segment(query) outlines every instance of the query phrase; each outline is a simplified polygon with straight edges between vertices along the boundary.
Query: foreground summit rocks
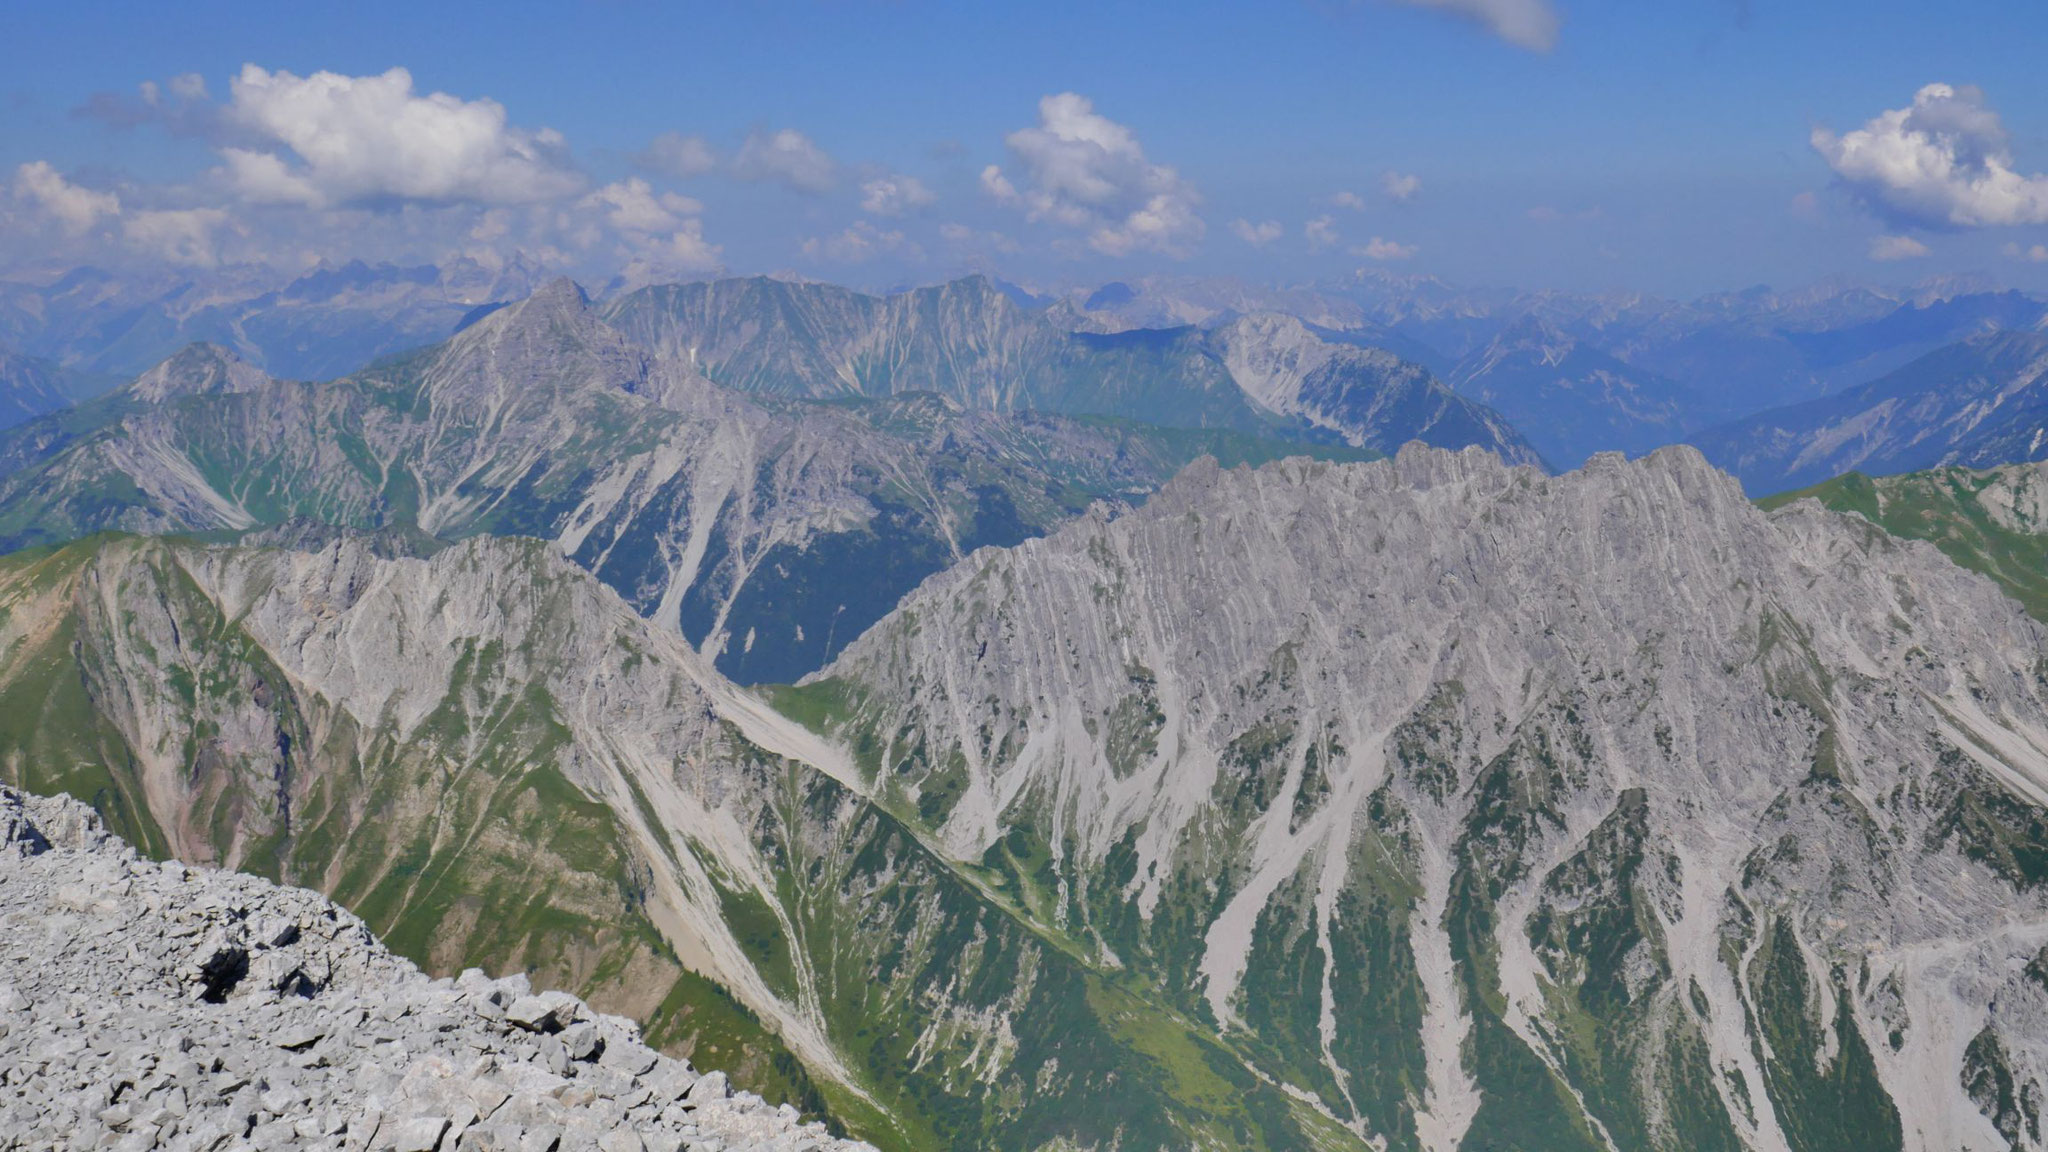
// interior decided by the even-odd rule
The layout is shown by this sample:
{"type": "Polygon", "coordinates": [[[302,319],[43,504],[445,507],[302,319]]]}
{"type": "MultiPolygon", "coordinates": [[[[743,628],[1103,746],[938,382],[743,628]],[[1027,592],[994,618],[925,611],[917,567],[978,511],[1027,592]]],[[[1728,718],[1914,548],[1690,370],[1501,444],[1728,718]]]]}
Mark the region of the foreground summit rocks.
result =
{"type": "Polygon", "coordinates": [[[57,1148],[503,1150],[862,1152],[868,1145],[836,1140],[791,1110],[730,1089],[722,1072],[703,1073],[645,1047],[635,1026],[558,992],[534,992],[522,976],[495,981],[472,969],[456,980],[433,980],[383,947],[357,918],[316,894],[241,875],[149,861],[106,832],[96,813],[69,798],[43,799],[0,787],[0,1150],[57,1148]]]}

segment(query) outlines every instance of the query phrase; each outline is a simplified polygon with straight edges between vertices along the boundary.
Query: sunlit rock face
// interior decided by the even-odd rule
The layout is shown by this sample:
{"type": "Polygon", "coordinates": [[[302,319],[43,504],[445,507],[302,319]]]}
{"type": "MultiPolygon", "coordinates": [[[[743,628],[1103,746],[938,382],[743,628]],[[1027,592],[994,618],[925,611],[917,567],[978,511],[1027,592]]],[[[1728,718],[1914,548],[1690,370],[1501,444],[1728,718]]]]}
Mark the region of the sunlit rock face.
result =
{"type": "Polygon", "coordinates": [[[2039,803],[2048,792],[2047,650],[2041,629],[1989,581],[1810,501],[1766,514],[1688,448],[1550,478],[1483,454],[1409,449],[1389,463],[1191,470],[1139,510],[973,559],[927,584],[803,690],[853,746],[876,796],[923,819],[950,856],[995,871],[1026,914],[1101,963],[1140,975],[1355,1132],[1400,1147],[1837,1147],[2034,1147],[2047,997],[2039,803]]]}

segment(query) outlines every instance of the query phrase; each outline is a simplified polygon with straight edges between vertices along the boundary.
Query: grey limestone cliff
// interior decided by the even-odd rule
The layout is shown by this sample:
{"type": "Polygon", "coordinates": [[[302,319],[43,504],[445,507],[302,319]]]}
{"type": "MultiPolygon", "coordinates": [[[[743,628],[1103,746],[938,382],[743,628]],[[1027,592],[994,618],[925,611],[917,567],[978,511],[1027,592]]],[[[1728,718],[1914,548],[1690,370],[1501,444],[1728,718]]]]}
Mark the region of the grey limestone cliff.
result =
{"type": "Polygon", "coordinates": [[[1629,463],[1610,455],[1554,479],[1486,455],[1408,449],[1386,464],[1191,470],[1134,513],[1089,517],[1046,539],[984,553],[927,584],[801,691],[820,701],[882,802],[921,815],[950,856],[992,869],[1046,928],[1108,965],[1193,991],[1183,1002],[1368,1143],[1397,1148],[2036,1148],[2048,1077],[2048,910],[2041,803],[2048,797],[2048,640],[2016,603],[1928,548],[1804,501],[1768,515],[1688,448],[1629,463]]]}

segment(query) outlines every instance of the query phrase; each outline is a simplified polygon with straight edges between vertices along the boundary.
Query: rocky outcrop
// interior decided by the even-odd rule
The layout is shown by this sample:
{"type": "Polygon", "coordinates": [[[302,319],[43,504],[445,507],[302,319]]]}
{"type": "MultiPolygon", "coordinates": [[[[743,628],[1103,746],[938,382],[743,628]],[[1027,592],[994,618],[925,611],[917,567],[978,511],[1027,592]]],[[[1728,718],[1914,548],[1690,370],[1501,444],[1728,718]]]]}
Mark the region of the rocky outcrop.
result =
{"type": "Polygon", "coordinates": [[[1991,577],[2038,619],[2048,623],[2048,461],[1979,470],[1956,467],[1877,477],[1852,472],[1809,488],[1766,499],[1766,507],[1812,498],[1831,508],[1860,515],[1900,538],[1927,540],[1961,566],[1991,577]]]}
{"type": "Polygon", "coordinates": [[[0,790],[0,1148],[330,1149],[450,1152],[597,1148],[609,1152],[870,1152],[749,1093],[734,1093],[723,1076],[649,1050],[633,1022],[596,1012],[571,995],[533,992],[522,975],[496,981],[473,969],[454,980],[432,980],[384,948],[357,918],[316,894],[238,875],[143,859],[105,831],[96,814],[76,802],[0,790]]]}
{"type": "Polygon", "coordinates": [[[144,403],[160,403],[193,396],[238,394],[258,391],[273,382],[269,375],[230,349],[207,343],[193,343],[140,375],[123,390],[127,396],[144,403]]]}
{"type": "Polygon", "coordinates": [[[1347,343],[1320,334],[1295,317],[1268,313],[1240,318],[1218,329],[1208,339],[1248,399],[1262,409],[1340,436],[1348,443],[1390,454],[1410,440],[1452,449],[1475,445],[1496,453],[1510,464],[1542,464],[1535,447],[1497,410],[1454,393],[1425,368],[1383,349],[1347,343]]]}

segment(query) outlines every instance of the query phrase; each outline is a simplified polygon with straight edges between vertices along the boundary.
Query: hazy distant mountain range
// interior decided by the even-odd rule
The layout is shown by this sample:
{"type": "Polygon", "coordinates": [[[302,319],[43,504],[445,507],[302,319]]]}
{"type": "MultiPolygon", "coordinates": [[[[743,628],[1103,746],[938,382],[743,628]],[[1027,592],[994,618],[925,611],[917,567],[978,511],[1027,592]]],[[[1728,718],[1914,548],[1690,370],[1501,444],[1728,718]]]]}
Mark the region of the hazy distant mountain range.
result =
{"type": "Polygon", "coordinates": [[[0,429],[5,429],[37,416],[66,407],[110,386],[114,381],[67,369],[49,360],[20,355],[0,346],[0,429]]]}
{"type": "Polygon", "coordinates": [[[1691,439],[1716,463],[1738,476],[1752,492],[1767,493],[1803,486],[1852,470],[1876,474],[1904,472],[1946,465],[1981,467],[2048,458],[2048,333],[2032,330],[1987,334],[1936,350],[1870,383],[1790,407],[1774,409],[1703,432],[1691,439]]]}
{"type": "Polygon", "coordinates": [[[1627,364],[1537,318],[1529,316],[1510,325],[1484,347],[1464,357],[1450,372],[1453,388],[1496,409],[1527,434],[1546,460],[1559,469],[1576,467],[1598,451],[1619,451],[1634,455],[1680,440],[1691,430],[1729,412],[1724,398],[1627,364]]]}
{"type": "Polygon", "coordinates": [[[491,269],[466,260],[440,266],[346,265],[320,268],[292,278],[243,268],[188,276],[133,277],[87,267],[48,277],[0,279],[0,342],[75,370],[120,378],[135,375],[191,341],[216,343],[283,377],[330,378],[359,368],[373,358],[443,340],[476,306],[522,298],[549,278],[521,264],[491,269]]]}

